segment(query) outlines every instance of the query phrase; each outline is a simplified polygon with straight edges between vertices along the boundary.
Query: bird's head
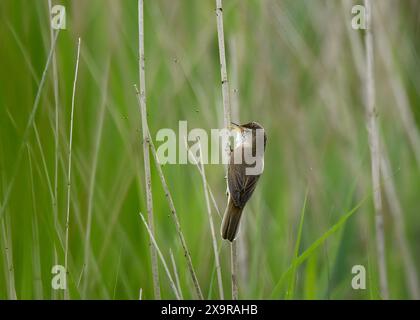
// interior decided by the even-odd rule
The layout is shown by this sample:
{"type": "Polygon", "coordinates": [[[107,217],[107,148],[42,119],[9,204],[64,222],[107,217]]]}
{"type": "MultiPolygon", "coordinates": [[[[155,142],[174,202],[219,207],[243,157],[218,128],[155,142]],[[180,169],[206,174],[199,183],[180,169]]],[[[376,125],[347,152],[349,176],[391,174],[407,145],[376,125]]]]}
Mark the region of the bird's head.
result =
{"type": "Polygon", "coordinates": [[[266,134],[264,128],[257,122],[253,121],[248,123],[241,125],[231,122],[230,129],[231,130],[235,133],[240,135],[244,141],[245,140],[249,138],[250,138],[255,141],[257,134],[257,130],[263,130],[264,136],[264,150],[265,148],[267,139],[266,134]]]}

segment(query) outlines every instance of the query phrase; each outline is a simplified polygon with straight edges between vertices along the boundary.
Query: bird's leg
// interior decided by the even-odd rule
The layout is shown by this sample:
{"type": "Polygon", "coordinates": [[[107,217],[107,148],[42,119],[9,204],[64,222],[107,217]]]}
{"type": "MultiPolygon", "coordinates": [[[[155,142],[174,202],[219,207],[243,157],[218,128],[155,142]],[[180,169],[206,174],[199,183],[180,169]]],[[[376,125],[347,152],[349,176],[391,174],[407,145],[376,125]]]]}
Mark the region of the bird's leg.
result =
{"type": "Polygon", "coordinates": [[[229,188],[227,180],[228,178],[226,174],[224,178],[226,182],[226,196],[229,197],[230,191],[229,193],[229,188]]]}

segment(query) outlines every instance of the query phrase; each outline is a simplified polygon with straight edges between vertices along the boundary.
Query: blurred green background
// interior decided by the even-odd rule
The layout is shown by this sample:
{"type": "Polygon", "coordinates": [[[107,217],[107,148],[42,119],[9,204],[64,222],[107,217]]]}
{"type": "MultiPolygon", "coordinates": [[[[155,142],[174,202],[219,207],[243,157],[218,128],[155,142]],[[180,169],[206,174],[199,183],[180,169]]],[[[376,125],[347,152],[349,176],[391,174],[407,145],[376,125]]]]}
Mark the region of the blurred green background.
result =
{"type": "MultiPolygon", "coordinates": [[[[153,299],[152,276],[147,232],[139,217],[139,212],[146,213],[140,117],[133,84],[138,83],[138,46],[137,1],[92,0],[52,1],[66,6],[68,29],[60,31],[55,49],[58,87],[58,105],[54,97],[53,61],[48,69],[33,123],[25,133],[51,45],[48,0],[0,0],[0,299],[63,299],[63,292],[51,289],[51,267],[56,264],[64,265],[64,251],[67,198],[67,174],[71,100],[78,36],[82,40],[74,119],[69,237],[69,286],[71,299],[138,299],[141,289],[143,299],[153,299]],[[57,105],[59,131],[55,130],[57,105]]],[[[239,298],[244,299],[380,299],[378,279],[369,149],[364,102],[365,65],[363,31],[351,29],[351,7],[361,1],[303,0],[224,0],[224,17],[228,72],[235,120],[243,123],[255,120],[264,125],[268,135],[264,175],[245,210],[239,238],[239,298]],[[293,260],[306,189],[308,193],[299,252],[303,252],[361,201],[367,197],[358,210],[334,233],[308,253],[293,275],[286,272],[293,260]],[[363,265],[366,269],[366,290],[354,290],[351,286],[353,265],[363,265]],[[288,290],[292,282],[296,283],[293,291],[288,290]]],[[[376,102],[382,148],[382,184],[389,291],[392,299],[416,298],[416,294],[408,283],[418,286],[420,227],[419,217],[420,163],[420,36],[420,1],[373,1],[376,102]]],[[[145,0],[145,42],[148,121],[152,136],[161,128],[177,129],[179,120],[187,120],[190,128],[220,128],[223,124],[220,74],[214,1],[145,0]]],[[[201,178],[196,166],[190,165],[164,165],[163,170],[168,182],[204,296],[213,299],[219,298],[211,238],[201,178]]],[[[174,255],[184,298],[195,298],[183,253],[155,166],[152,162],[152,177],[156,239],[171,270],[170,249],[174,255]]],[[[223,165],[205,165],[207,178],[222,214],[226,203],[223,165]]],[[[218,238],[225,296],[230,299],[230,274],[229,245],[218,238]]],[[[159,261],[162,298],[174,298],[167,277],[159,261]]],[[[218,236],[221,219],[212,207],[213,216],[218,236]]]]}

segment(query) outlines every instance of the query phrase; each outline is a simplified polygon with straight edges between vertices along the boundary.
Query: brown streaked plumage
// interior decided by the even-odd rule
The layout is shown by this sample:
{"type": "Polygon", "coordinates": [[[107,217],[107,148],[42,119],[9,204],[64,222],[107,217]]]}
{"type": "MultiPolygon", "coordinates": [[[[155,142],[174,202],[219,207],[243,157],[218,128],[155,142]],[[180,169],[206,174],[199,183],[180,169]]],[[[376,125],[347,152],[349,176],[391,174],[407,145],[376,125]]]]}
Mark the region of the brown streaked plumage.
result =
{"type": "MultiPolygon", "coordinates": [[[[246,168],[251,168],[255,166],[255,164],[248,164],[244,161],[241,163],[235,163],[235,158],[240,157],[244,160],[245,148],[252,146],[252,155],[256,157],[256,129],[265,129],[259,124],[255,122],[251,122],[240,126],[234,125],[243,138],[242,142],[235,146],[231,153],[228,168],[228,183],[229,195],[228,202],[222,223],[221,235],[223,239],[226,239],[232,242],[235,238],[237,234],[243,210],[255,189],[257,183],[261,174],[255,175],[246,175],[246,168]],[[252,139],[252,144],[246,143],[247,139],[252,139]]],[[[264,130],[264,150],[266,146],[266,134],[264,130]]],[[[265,156],[262,153],[262,162],[265,156]]]]}

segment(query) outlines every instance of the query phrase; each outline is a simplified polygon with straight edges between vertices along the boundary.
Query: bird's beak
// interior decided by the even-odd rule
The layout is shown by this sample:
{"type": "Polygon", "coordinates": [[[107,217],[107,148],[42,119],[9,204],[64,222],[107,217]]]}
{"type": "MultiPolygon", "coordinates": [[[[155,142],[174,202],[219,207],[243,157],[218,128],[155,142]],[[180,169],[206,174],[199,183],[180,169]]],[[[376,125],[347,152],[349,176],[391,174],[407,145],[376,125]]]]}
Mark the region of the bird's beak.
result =
{"type": "Polygon", "coordinates": [[[242,132],[242,127],[239,125],[235,123],[231,122],[230,126],[229,124],[229,129],[233,131],[237,131],[242,132]]]}

